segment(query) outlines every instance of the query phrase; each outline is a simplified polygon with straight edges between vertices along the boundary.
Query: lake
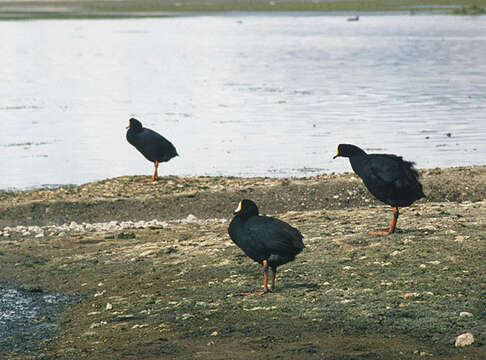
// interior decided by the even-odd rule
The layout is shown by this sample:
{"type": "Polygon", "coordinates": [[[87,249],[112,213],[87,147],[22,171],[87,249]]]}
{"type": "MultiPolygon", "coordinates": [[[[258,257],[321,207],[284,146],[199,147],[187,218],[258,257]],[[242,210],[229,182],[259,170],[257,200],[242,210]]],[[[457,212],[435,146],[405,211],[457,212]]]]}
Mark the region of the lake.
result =
{"type": "Polygon", "coordinates": [[[111,177],[139,174],[151,175],[154,167],[125,140],[128,118],[135,117],[173,142],[181,156],[159,166],[159,175],[306,176],[321,173],[350,171],[349,162],[343,159],[331,160],[339,143],[355,143],[368,151],[400,154],[424,168],[486,164],[486,16],[462,16],[387,14],[361,14],[359,21],[349,22],[344,14],[304,13],[223,13],[211,15],[134,19],[1,21],[0,113],[3,119],[0,137],[0,189],[18,190],[65,184],[79,184],[111,177]]]}

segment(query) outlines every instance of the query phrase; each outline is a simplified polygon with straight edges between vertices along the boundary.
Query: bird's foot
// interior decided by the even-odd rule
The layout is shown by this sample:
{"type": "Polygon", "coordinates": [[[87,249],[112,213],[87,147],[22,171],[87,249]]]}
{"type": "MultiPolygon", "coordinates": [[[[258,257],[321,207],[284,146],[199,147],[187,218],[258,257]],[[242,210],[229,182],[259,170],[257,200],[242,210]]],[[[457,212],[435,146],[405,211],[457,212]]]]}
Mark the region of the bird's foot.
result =
{"type": "Polygon", "coordinates": [[[151,178],[152,179],[145,179],[138,181],[141,183],[148,183],[157,182],[158,180],[159,179],[155,179],[151,178]]]}
{"type": "Polygon", "coordinates": [[[254,291],[250,292],[245,292],[241,294],[244,296],[250,296],[259,295],[263,295],[267,293],[269,293],[272,291],[267,289],[267,290],[254,291]]]}
{"type": "Polygon", "coordinates": [[[378,231],[376,232],[370,232],[371,235],[388,235],[394,232],[388,231],[378,231]]]}

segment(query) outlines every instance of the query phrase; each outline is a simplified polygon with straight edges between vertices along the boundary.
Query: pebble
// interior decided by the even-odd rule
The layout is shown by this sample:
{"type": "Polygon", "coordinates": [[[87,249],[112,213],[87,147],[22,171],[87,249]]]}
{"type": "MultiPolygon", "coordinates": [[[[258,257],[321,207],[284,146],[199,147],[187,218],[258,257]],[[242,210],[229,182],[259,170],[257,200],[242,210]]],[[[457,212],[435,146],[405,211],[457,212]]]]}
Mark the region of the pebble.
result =
{"type": "Polygon", "coordinates": [[[471,345],[474,341],[474,336],[470,333],[464,333],[456,337],[455,342],[455,347],[463,347],[469,345],[471,345]]]}
{"type": "Polygon", "coordinates": [[[472,317],[473,315],[472,313],[468,312],[460,312],[459,315],[461,317],[472,317]]]}
{"type": "Polygon", "coordinates": [[[107,324],[107,321],[101,321],[98,323],[93,323],[90,325],[90,329],[98,328],[99,327],[103,326],[107,324]]]}
{"type": "MultiPolygon", "coordinates": [[[[155,219],[147,221],[113,221],[98,223],[78,223],[74,221],[60,225],[38,226],[25,226],[21,225],[14,227],[7,226],[0,230],[0,236],[8,237],[13,234],[25,237],[32,236],[38,238],[46,236],[45,234],[61,236],[72,233],[100,232],[115,231],[119,231],[129,229],[134,229],[163,228],[169,226],[168,222],[155,219]]],[[[227,219],[214,219],[202,220],[191,214],[189,214],[185,219],[172,221],[172,223],[186,224],[211,222],[215,221],[224,223],[227,219]]]]}

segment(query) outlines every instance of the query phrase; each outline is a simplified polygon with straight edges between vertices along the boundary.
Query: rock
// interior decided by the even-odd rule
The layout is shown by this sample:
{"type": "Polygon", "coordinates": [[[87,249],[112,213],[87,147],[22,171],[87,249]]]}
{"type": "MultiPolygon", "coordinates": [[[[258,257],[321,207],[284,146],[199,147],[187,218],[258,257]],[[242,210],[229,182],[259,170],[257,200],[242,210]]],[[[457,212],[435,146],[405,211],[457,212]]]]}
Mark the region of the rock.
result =
{"type": "Polygon", "coordinates": [[[471,345],[474,341],[474,336],[470,333],[464,333],[456,337],[455,342],[455,347],[463,347],[469,345],[471,345]]]}
{"type": "Polygon", "coordinates": [[[98,292],[94,294],[94,297],[98,297],[104,295],[106,292],[106,290],[102,290],[101,292],[98,292]]]}
{"type": "Polygon", "coordinates": [[[105,325],[108,323],[105,321],[101,321],[97,323],[92,323],[89,328],[92,329],[100,327],[105,325]]]}
{"type": "Polygon", "coordinates": [[[192,223],[197,222],[197,217],[195,215],[191,214],[189,214],[186,218],[181,221],[183,223],[192,223]]]}
{"type": "Polygon", "coordinates": [[[459,315],[461,317],[472,317],[473,315],[472,313],[468,312],[460,312],[459,315]]]}
{"type": "Polygon", "coordinates": [[[194,315],[187,313],[186,313],[182,315],[182,320],[185,321],[189,319],[190,318],[194,317],[194,315]]]}

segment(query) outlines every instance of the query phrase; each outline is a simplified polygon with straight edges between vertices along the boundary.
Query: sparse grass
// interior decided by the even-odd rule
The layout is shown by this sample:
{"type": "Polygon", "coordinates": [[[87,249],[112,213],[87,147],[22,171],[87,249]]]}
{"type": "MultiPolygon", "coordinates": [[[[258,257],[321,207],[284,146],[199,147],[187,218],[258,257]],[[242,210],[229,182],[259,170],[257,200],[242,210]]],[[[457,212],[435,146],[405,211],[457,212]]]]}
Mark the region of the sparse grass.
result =
{"type": "Polygon", "coordinates": [[[477,15],[486,14],[486,8],[482,7],[481,6],[477,4],[472,4],[474,5],[463,6],[459,9],[454,9],[453,14],[458,15],[477,15]]]}

